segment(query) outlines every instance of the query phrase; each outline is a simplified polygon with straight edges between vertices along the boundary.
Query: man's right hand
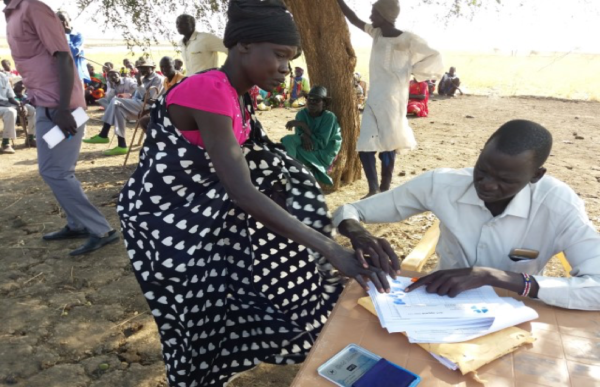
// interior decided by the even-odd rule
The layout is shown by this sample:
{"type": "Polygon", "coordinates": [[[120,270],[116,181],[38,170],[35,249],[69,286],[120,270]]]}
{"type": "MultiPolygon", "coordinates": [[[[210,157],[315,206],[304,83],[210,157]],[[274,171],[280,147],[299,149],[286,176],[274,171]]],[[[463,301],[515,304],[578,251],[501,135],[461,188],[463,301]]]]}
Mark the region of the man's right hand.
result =
{"type": "Polygon", "coordinates": [[[286,129],[291,130],[295,127],[298,126],[298,121],[294,120],[291,120],[286,123],[286,129]]]}
{"type": "Polygon", "coordinates": [[[63,132],[65,137],[74,136],[77,132],[77,125],[75,120],[70,110],[66,109],[58,109],[54,115],[53,120],[54,124],[58,126],[63,132]]]}

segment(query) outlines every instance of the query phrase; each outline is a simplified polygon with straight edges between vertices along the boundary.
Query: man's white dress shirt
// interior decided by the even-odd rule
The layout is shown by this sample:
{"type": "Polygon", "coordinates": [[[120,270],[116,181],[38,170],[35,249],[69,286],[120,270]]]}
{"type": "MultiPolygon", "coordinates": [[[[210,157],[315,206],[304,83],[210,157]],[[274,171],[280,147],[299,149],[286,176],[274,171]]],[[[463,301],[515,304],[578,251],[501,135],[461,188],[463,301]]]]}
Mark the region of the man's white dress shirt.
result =
{"type": "Polygon", "coordinates": [[[473,167],[459,170],[439,169],[425,173],[392,190],[355,203],[342,206],[334,213],[334,223],[337,227],[344,219],[353,219],[367,223],[385,223],[398,222],[425,211],[432,211],[440,220],[440,237],[436,250],[439,257],[438,270],[453,269],[477,266],[495,268],[506,271],[533,274],[540,286],[538,297],[545,303],[571,309],[600,310],[600,237],[586,214],[583,202],[568,185],[550,176],[545,176],[537,184],[530,184],[515,196],[502,215],[494,217],[477,195],[473,183],[473,167]],[[572,267],[571,278],[541,277],[545,266],[552,256],[562,251],[572,267]],[[538,259],[516,262],[509,259],[509,253],[514,247],[539,251],[538,259]]]}
{"type": "Polygon", "coordinates": [[[214,35],[207,33],[203,33],[195,31],[191,36],[187,44],[180,40],[180,46],[185,67],[187,71],[187,75],[190,76],[198,72],[218,67],[218,52],[228,53],[228,49],[224,45],[222,39],[214,35]]]}

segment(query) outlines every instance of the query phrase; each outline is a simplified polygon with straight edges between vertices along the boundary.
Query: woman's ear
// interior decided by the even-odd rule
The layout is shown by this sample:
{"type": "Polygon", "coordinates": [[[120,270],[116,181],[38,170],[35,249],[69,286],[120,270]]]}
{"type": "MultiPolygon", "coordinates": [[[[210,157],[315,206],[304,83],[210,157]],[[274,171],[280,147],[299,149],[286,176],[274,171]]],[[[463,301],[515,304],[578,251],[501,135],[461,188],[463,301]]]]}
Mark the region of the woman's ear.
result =
{"type": "Polygon", "coordinates": [[[252,44],[250,43],[244,43],[238,42],[237,44],[238,50],[239,52],[244,53],[248,53],[251,49],[252,44]]]}

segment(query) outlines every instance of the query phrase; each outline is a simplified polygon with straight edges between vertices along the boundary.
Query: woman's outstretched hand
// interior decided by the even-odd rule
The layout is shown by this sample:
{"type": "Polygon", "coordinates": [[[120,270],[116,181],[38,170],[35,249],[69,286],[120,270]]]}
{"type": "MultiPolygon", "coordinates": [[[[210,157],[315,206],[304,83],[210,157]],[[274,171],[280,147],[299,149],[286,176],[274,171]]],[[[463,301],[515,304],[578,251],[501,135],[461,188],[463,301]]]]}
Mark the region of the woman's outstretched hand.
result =
{"type": "Polygon", "coordinates": [[[357,259],[356,253],[349,249],[340,246],[335,253],[327,255],[328,261],[343,275],[354,279],[366,290],[368,290],[367,282],[369,279],[380,293],[389,292],[390,288],[386,272],[378,267],[372,266],[365,267],[362,262],[357,259]]]}
{"type": "Polygon", "coordinates": [[[390,244],[386,239],[374,236],[357,221],[352,219],[346,219],[339,224],[338,228],[341,234],[349,238],[356,253],[356,258],[365,268],[371,265],[382,270],[394,279],[400,272],[400,260],[390,244]]]}

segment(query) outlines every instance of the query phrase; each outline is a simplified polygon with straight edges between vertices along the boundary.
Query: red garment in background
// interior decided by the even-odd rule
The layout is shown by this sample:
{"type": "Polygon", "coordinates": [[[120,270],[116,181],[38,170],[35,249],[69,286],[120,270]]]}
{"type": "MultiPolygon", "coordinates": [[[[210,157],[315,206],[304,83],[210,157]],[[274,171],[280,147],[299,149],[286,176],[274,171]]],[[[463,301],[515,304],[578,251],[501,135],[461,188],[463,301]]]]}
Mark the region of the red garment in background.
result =
{"type": "Polygon", "coordinates": [[[414,114],[419,117],[427,117],[428,115],[429,86],[426,81],[420,82],[411,81],[409,91],[409,95],[424,95],[424,100],[412,99],[409,97],[407,113],[410,114],[414,114]]]}
{"type": "Polygon", "coordinates": [[[257,108],[257,99],[260,94],[260,90],[258,86],[254,86],[250,89],[249,93],[252,100],[254,109],[256,110],[257,108]]]}

